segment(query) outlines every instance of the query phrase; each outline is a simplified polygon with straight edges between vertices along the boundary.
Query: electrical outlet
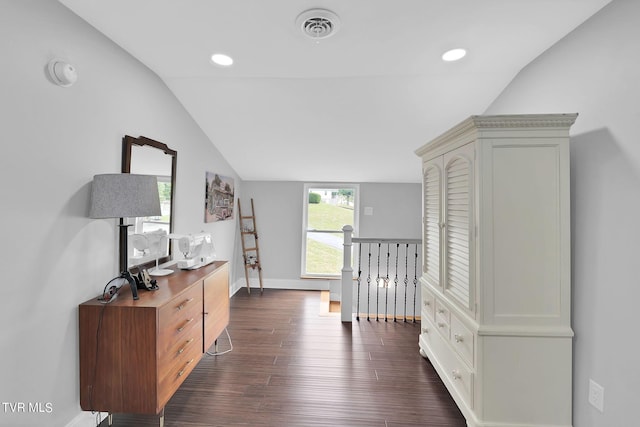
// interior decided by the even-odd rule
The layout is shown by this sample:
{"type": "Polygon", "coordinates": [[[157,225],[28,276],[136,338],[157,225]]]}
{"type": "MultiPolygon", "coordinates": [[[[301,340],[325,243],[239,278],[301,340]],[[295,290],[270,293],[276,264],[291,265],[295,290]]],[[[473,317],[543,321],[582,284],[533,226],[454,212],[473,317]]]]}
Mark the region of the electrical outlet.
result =
{"type": "Polygon", "coordinates": [[[601,412],[604,412],[604,388],[600,385],[594,381],[590,379],[589,382],[589,392],[588,399],[589,403],[601,412]]]}

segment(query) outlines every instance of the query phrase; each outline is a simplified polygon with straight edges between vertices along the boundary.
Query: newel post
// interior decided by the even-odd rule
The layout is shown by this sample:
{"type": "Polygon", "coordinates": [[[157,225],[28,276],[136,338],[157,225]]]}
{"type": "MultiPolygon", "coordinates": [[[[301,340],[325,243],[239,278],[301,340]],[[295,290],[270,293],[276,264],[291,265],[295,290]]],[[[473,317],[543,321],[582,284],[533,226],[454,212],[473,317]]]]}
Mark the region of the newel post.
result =
{"type": "Polygon", "coordinates": [[[353,270],[351,265],[352,243],[353,226],[346,225],[342,228],[344,235],[343,263],[341,285],[341,322],[352,322],[353,304],[353,270]]]}

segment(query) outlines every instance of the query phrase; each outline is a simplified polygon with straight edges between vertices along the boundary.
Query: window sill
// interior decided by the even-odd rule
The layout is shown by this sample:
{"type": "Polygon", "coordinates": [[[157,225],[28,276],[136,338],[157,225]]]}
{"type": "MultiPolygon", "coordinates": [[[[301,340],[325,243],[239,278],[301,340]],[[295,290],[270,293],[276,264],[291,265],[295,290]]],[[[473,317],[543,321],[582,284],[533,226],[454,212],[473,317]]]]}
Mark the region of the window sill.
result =
{"type": "Polygon", "coordinates": [[[341,275],[301,275],[300,278],[306,280],[339,280],[341,279],[341,275]]]}

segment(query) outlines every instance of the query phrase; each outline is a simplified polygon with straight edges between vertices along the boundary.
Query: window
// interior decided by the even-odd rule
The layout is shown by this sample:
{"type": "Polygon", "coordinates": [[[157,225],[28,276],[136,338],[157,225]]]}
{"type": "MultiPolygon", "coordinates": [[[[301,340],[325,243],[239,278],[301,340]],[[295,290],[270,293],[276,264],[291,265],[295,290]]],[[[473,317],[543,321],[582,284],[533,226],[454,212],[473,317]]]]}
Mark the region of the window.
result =
{"type": "Polygon", "coordinates": [[[340,277],[343,259],[343,233],[342,229],[344,225],[352,225],[356,234],[358,219],[358,186],[354,184],[337,185],[333,184],[305,184],[304,191],[302,258],[302,277],[340,277]]]}
{"type": "Polygon", "coordinates": [[[171,194],[171,176],[157,176],[159,197],[161,209],[161,216],[145,217],[141,217],[135,218],[135,223],[132,231],[131,229],[129,234],[137,234],[146,233],[159,230],[164,230],[166,234],[170,233],[171,194]]]}

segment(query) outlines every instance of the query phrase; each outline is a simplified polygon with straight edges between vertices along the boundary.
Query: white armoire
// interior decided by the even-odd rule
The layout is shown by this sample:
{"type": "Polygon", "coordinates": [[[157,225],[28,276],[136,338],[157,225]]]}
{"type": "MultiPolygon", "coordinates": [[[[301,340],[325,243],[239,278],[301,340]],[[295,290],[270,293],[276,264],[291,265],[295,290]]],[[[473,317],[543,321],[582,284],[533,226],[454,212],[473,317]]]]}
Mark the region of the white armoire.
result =
{"type": "Polygon", "coordinates": [[[422,296],[420,351],[436,369],[470,426],[495,427],[564,427],[572,425],[572,331],[570,321],[570,194],[569,129],[576,119],[576,114],[473,116],[417,150],[423,166],[423,272],[420,280],[422,296]]]}

